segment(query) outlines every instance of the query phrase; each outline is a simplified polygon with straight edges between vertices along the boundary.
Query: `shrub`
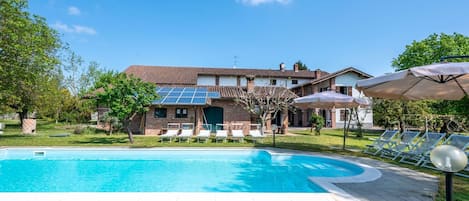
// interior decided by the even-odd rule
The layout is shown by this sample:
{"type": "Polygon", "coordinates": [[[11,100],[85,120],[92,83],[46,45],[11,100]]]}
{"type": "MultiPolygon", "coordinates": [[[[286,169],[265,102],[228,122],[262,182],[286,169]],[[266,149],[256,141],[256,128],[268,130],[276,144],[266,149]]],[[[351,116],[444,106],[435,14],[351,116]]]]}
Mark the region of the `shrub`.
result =
{"type": "Polygon", "coordinates": [[[320,135],[320,131],[324,126],[324,118],[321,116],[313,113],[310,120],[311,124],[311,133],[314,127],[315,133],[316,135],[320,135]]]}

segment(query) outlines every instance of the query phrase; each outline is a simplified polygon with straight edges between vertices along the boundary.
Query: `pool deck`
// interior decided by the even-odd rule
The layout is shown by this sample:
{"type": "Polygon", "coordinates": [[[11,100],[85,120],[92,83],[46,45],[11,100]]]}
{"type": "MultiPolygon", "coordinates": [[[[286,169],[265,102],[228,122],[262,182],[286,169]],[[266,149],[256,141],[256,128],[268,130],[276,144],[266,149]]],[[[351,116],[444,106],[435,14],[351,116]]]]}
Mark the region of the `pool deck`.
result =
{"type": "Polygon", "coordinates": [[[352,161],[371,166],[377,169],[381,172],[382,176],[374,181],[355,183],[336,183],[332,182],[333,184],[347,193],[352,196],[357,200],[366,201],[433,201],[438,191],[439,177],[431,175],[379,161],[372,159],[359,157],[327,154],[308,152],[277,149],[272,149],[277,152],[284,153],[291,153],[310,154],[333,157],[352,161]]]}
{"type": "MultiPolygon", "coordinates": [[[[342,180],[338,183],[329,178],[316,178],[311,180],[313,180],[331,193],[175,193],[65,193],[0,193],[0,200],[17,201],[21,200],[50,201],[100,200],[104,201],[109,200],[115,201],[126,200],[138,201],[151,200],[180,201],[229,201],[233,200],[260,201],[292,201],[313,200],[336,201],[354,200],[373,201],[392,201],[396,200],[411,201],[429,201],[433,200],[438,190],[438,177],[422,173],[412,170],[372,159],[349,156],[326,154],[282,149],[268,148],[264,148],[274,153],[316,155],[340,159],[355,162],[361,165],[375,167],[366,172],[370,176],[352,177],[342,180]],[[375,172],[379,173],[378,177],[375,172]]],[[[235,149],[246,149],[244,148],[232,148],[235,149]]]]}
{"type": "Polygon", "coordinates": [[[382,174],[382,177],[372,182],[358,183],[351,184],[347,183],[335,184],[340,188],[344,190],[359,200],[368,201],[372,201],[376,200],[383,201],[393,201],[397,200],[404,201],[433,201],[437,193],[439,180],[437,176],[430,175],[386,163],[380,162],[375,160],[363,158],[356,159],[361,163],[368,164],[380,170],[382,174]]]}

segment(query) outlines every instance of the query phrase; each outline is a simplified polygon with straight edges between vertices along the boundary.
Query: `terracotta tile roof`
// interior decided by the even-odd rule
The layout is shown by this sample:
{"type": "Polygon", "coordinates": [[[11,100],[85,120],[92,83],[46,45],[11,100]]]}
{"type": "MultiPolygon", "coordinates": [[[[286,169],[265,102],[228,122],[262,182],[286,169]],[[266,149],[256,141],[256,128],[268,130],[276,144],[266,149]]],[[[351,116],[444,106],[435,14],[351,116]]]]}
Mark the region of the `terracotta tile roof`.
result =
{"type": "Polygon", "coordinates": [[[349,72],[353,72],[357,73],[364,78],[369,78],[373,77],[373,76],[364,72],[353,67],[349,67],[338,71],[322,76],[318,79],[316,79],[308,83],[307,83],[293,87],[292,89],[308,85],[312,85],[317,84],[337,76],[342,75],[349,72]]]}
{"type": "MultiPolygon", "coordinates": [[[[209,91],[214,91],[219,92],[222,98],[234,98],[238,97],[247,90],[246,87],[225,86],[224,86],[209,86],[207,87],[209,91]]],[[[264,93],[270,89],[268,88],[276,88],[276,90],[280,90],[277,92],[282,92],[285,90],[289,91],[287,92],[288,96],[295,98],[299,97],[296,94],[284,87],[273,87],[267,86],[269,87],[254,87],[254,92],[259,93],[264,93]]]]}
{"type": "MultiPolygon", "coordinates": [[[[314,79],[316,75],[316,71],[303,71],[295,72],[292,70],[286,70],[283,72],[279,70],[250,69],[217,68],[197,67],[151,66],[134,65],[127,68],[124,72],[128,74],[132,74],[146,81],[162,85],[196,85],[198,75],[214,75],[239,76],[254,75],[257,77],[266,77],[305,78],[314,79]]],[[[320,70],[316,70],[323,76],[329,73],[320,70]]]]}

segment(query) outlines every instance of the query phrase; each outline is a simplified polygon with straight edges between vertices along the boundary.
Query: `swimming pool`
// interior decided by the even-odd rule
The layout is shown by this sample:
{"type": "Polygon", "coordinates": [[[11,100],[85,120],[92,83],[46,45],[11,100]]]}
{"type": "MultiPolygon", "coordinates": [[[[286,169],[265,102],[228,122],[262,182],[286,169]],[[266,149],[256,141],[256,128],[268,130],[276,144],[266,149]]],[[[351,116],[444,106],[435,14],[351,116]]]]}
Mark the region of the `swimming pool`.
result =
{"type": "Polygon", "coordinates": [[[291,154],[275,154],[262,150],[165,150],[99,149],[6,149],[0,150],[0,192],[253,192],[298,193],[327,192],[323,188],[311,181],[311,177],[350,177],[362,174],[364,169],[357,165],[343,161],[322,157],[291,154]]]}

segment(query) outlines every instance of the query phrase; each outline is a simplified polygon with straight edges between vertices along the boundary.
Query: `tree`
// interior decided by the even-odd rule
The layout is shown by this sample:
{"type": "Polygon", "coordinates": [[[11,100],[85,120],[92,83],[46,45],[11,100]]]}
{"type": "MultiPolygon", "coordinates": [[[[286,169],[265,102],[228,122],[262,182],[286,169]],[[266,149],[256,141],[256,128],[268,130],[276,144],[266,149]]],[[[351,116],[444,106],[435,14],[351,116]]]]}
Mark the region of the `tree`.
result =
{"type": "Polygon", "coordinates": [[[301,62],[303,61],[299,60],[294,64],[298,65],[298,69],[301,70],[308,70],[308,67],[306,66],[307,65],[301,62]]]}
{"type": "MultiPolygon", "coordinates": [[[[261,125],[261,134],[264,134],[264,129],[265,123],[273,117],[276,117],[279,111],[284,111],[290,108],[290,105],[297,96],[287,89],[282,87],[259,87],[252,91],[244,91],[240,89],[238,96],[235,100],[236,103],[239,104],[248,112],[259,117],[261,125]]],[[[273,135],[274,140],[273,142],[275,147],[275,132],[273,135]]]]}
{"type": "Polygon", "coordinates": [[[425,101],[403,101],[395,100],[377,99],[373,99],[373,117],[374,121],[377,125],[382,126],[386,128],[391,128],[398,127],[401,131],[405,130],[405,125],[420,126],[422,122],[417,119],[413,118],[412,119],[412,115],[419,115],[423,116],[428,113],[429,109],[425,101]]]}
{"type": "Polygon", "coordinates": [[[81,57],[67,47],[64,48],[65,56],[64,60],[62,64],[64,73],[63,84],[70,92],[74,96],[79,96],[89,92],[94,86],[94,84],[100,76],[104,71],[97,62],[93,61],[89,63],[87,67],[82,66],[85,62],[81,57]]]}
{"type": "Polygon", "coordinates": [[[47,24],[44,18],[36,15],[31,16],[26,10],[28,5],[26,0],[1,0],[0,5],[0,102],[6,105],[19,114],[21,120],[27,117],[29,112],[36,109],[38,105],[38,101],[49,79],[55,68],[59,63],[57,52],[61,45],[57,32],[50,28],[47,24]]]}
{"type": "Polygon", "coordinates": [[[102,89],[102,92],[97,92],[96,96],[98,103],[109,106],[109,110],[108,115],[116,118],[123,123],[123,126],[127,131],[130,143],[133,143],[133,136],[131,128],[131,124],[133,119],[137,114],[146,112],[153,101],[158,97],[155,88],[156,86],[152,83],[142,81],[142,80],[131,75],[127,77],[127,74],[123,73],[108,72],[100,76],[95,86],[95,89],[102,89]]]}
{"type": "MultiPolygon", "coordinates": [[[[468,98],[458,101],[423,101],[407,102],[387,100],[375,100],[373,105],[374,119],[377,124],[387,128],[397,124],[403,131],[405,123],[417,126],[422,123],[414,119],[404,116],[415,115],[422,117],[429,112],[441,114],[467,114],[465,109],[469,104],[468,98]]],[[[443,33],[439,34],[433,34],[426,38],[420,41],[413,41],[412,44],[406,46],[405,51],[392,61],[392,66],[398,71],[407,69],[416,66],[426,65],[439,62],[441,57],[447,56],[464,55],[469,55],[469,37],[456,33],[449,35],[443,33]]],[[[463,59],[453,59],[449,61],[463,61],[463,59]]]]}
{"type": "MultiPolygon", "coordinates": [[[[405,51],[392,61],[392,66],[398,71],[410,68],[415,66],[419,66],[426,65],[434,63],[439,62],[441,57],[447,56],[464,55],[469,55],[469,37],[456,33],[449,35],[443,33],[439,34],[433,34],[429,36],[421,41],[413,41],[411,45],[407,45],[405,51]]],[[[466,61],[469,59],[462,59],[453,59],[450,61],[466,61]]]]}

